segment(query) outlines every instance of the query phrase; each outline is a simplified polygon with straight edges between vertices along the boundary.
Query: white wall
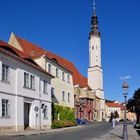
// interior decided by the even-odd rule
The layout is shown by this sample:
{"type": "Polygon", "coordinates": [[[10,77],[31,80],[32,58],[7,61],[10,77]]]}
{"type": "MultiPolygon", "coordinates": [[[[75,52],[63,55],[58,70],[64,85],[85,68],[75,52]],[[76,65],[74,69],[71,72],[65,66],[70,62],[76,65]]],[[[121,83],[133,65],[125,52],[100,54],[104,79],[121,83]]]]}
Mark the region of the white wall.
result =
{"type": "Polygon", "coordinates": [[[14,130],[19,131],[17,130],[22,130],[24,127],[24,103],[27,99],[31,103],[30,114],[30,120],[29,118],[30,123],[30,127],[36,129],[40,129],[42,126],[45,130],[45,128],[49,128],[51,125],[51,77],[21,62],[12,58],[1,53],[0,54],[0,132],[3,128],[5,129],[14,130]],[[35,76],[35,90],[24,88],[24,72],[27,72],[35,76]],[[10,117],[1,118],[1,114],[2,112],[1,107],[1,99],[9,99],[10,101],[10,117]],[[1,81],[2,73],[2,63],[3,63],[9,66],[10,72],[10,81],[9,83],[3,82],[1,81]],[[43,114],[40,107],[43,102],[48,108],[48,118],[46,119],[42,119],[43,114]],[[47,81],[48,85],[48,90],[47,94],[43,94],[43,80],[47,81]],[[42,82],[41,91],[39,91],[39,84],[40,80],[42,82]],[[37,106],[39,109],[37,113],[36,113],[34,109],[37,106]]]}

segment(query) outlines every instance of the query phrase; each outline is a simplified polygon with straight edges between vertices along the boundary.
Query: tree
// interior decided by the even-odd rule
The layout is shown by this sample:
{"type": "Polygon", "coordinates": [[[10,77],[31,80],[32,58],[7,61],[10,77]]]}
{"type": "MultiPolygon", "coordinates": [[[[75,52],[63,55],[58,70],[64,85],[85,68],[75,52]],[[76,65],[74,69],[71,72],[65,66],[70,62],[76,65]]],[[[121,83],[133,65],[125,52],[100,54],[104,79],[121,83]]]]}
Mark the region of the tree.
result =
{"type": "Polygon", "coordinates": [[[114,118],[119,118],[119,115],[117,111],[115,111],[114,114],[114,118]]]}
{"type": "Polygon", "coordinates": [[[140,123],[140,88],[137,90],[136,90],[133,96],[133,98],[129,99],[128,102],[127,108],[130,110],[128,111],[135,112],[137,116],[137,123],[140,123]]]}
{"type": "Polygon", "coordinates": [[[136,90],[133,97],[135,110],[137,117],[137,123],[140,123],[140,88],[137,90],[136,90]]]}

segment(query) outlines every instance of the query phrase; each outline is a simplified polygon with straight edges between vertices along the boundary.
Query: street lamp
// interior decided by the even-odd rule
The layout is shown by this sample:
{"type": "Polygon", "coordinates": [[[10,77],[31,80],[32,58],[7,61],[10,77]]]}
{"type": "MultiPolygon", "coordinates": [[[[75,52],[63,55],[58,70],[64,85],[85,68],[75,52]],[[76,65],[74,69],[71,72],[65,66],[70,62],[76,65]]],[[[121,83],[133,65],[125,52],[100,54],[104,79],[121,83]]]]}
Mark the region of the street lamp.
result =
{"type": "Polygon", "coordinates": [[[123,130],[122,138],[124,139],[128,139],[127,125],[126,114],[127,103],[126,99],[128,94],[127,90],[129,87],[127,83],[125,81],[122,87],[123,89],[123,93],[125,100],[125,112],[124,117],[123,130]]]}

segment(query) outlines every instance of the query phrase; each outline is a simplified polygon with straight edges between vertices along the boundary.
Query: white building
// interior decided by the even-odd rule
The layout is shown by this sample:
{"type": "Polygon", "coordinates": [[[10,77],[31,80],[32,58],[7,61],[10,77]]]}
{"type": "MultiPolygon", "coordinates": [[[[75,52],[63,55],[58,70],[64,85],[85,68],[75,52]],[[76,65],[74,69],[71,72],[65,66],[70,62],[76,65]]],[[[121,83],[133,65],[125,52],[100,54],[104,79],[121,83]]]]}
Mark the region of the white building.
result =
{"type": "Polygon", "coordinates": [[[118,103],[110,102],[106,103],[105,104],[105,111],[106,115],[105,113],[106,119],[106,121],[110,121],[109,120],[111,116],[111,113],[115,113],[115,111],[117,111],[120,119],[121,117],[121,111],[122,105],[118,103]]]}
{"type": "Polygon", "coordinates": [[[99,102],[99,111],[97,112],[98,120],[99,121],[103,121],[101,120],[105,119],[105,104],[104,97],[103,80],[103,72],[101,62],[101,38],[100,33],[98,29],[98,19],[96,15],[96,11],[94,6],[94,10],[91,23],[91,31],[89,35],[89,60],[88,77],[88,83],[91,88],[95,93],[96,97],[100,99],[99,102]]]}
{"type": "Polygon", "coordinates": [[[54,77],[51,81],[53,87],[52,90],[52,98],[53,102],[59,105],[69,107],[74,108],[74,89],[73,82],[72,73],[69,69],[65,68],[67,67],[67,61],[61,57],[54,54],[45,50],[34,44],[28,41],[17,36],[13,33],[12,33],[9,40],[9,44],[13,45],[14,47],[23,52],[24,52],[34,59],[35,62],[47,72],[54,76],[55,78],[54,77]]]}
{"type": "Polygon", "coordinates": [[[54,77],[50,74],[49,74],[35,64],[27,55],[2,41],[0,41],[0,131],[22,131],[26,128],[33,129],[43,129],[50,128],[51,124],[51,79],[54,77]]]}

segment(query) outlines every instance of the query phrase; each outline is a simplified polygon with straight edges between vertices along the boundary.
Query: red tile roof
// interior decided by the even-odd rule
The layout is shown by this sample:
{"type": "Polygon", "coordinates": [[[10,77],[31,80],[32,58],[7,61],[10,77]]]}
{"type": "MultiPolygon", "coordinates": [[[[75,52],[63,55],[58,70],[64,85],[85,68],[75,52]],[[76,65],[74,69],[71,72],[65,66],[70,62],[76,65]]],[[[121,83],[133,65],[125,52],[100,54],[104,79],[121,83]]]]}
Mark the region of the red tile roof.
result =
{"type": "Polygon", "coordinates": [[[25,53],[31,57],[34,58],[32,57],[37,57],[43,55],[45,53],[44,49],[41,49],[43,48],[36,46],[38,45],[33,44],[30,42],[15,35],[16,38],[18,42],[21,46],[24,52],[25,53]]]}
{"type": "Polygon", "coordinates": [[[30,58],[30,56],[19,50],[12,46],[1,40],[0,41],[0,46],[6,47],[4,48],[7,49],[5,48],[9,49],[8,48],[12,49],[15,53],[16,54],[22,58],[30,58]]]}
{"type": "Polygon", "coordinates": [[[22,52],[14,47],[1,40],[0,41],[0,52],[2,52],[4,54],[9,56],[22,62],[36,69],[37,70],[38,70],[52,77],[53,78],[55,77],[53,76],[52,75],[48,73],[34,62],[32,59],[30,60],[29,56],[23,52],[22,52]]]}
{"type": "Polygon", "coordinates": [[[32,43],[31,43],[28,41],[17,36],[15,36],[22,48],[26,54],[32,56],[30,57],[35,58],[39,57],[44,54],[50,59],[55,59],[58,63],[59,64],[65,68],[66,69],[72,72],[73,74],[73,79],[74,85],[78,85],[83,88],[86,87],[88,87],[90,90],[89,84],[88,86],[87,78],[81,75],[80,73],[73,63],[63,58],[48,51],[43,50],[43,49],[36,45],[32,43]]]}
{"type": "Polygon", "coordinates": [[[118,103],[109,102],[105,104],[109,107],[113,107],[120,108],[122,106],[118,103]]]}

